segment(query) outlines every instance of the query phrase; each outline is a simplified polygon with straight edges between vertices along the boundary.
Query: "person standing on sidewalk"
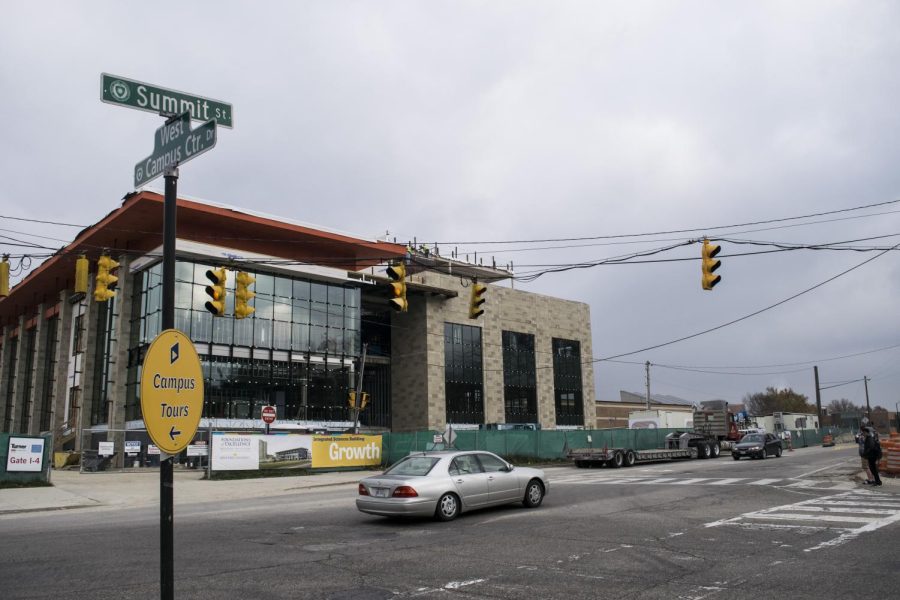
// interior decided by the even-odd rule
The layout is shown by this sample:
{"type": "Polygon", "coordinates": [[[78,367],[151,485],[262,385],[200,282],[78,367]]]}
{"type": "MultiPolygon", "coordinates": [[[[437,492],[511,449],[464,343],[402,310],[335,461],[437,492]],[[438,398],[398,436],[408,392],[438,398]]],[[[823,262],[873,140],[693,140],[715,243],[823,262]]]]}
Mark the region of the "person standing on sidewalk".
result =
{"type": "Polygon", "coordinates": [[[865,424],[862,424],[856,436],[856,440],[858,444],[858,450],[861,461],[861,466],[866,476],[865,484],[871,484],[874,480],[873,476],[869,468],[869,464],[865,454],[865,449],[866,429],[865,424]]]}
{"type": "Polygon", "coordinates": [[[868,464],[869,471],[873,479],[866,481],[867,484],[878,486],[882,485],[878,470],[878,461],[881,457],[881,450],[877,435],[873,428],[869,427],[862,427],[861,432],[863,440],[863,447],[864,457],[868,464]]]}

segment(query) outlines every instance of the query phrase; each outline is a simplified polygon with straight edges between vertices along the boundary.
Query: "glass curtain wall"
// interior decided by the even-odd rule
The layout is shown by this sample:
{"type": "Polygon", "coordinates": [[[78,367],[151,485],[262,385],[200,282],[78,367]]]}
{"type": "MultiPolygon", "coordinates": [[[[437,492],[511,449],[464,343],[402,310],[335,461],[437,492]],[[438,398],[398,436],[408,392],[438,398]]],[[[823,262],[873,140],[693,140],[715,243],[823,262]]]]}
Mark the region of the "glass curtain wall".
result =
{"type": "Polygon", "coordinates": [[[504,387],[505,419],[506,423],[538,423],[537,406],[535,352],[535,335],[508,331],[502,331],[504,387]]]}
{"type": "Polygon", "coordinates": [[[556,417],[557,425],[584,425],[580,348],[580,341],[553,338],[552,342],[553,352],[554,386],[556,417]]]}
{"type": "Polygon", "coordinates": [[[445,383],[446,417],[448,423],[480,424],[484,422],[482,332],[480,327],[445,322],[444,342],[445,360],[445,383]]]}
{"type": "MultiPolygon", "coordinates": [[[[250,273],[256,280],[251,289],[257,295],[249,304],[256,310],[248,318],[234,319],[234,271],[227,271],[225,317],[215,317],[206,310],[206,272],[214,266],[179,260],[176,267],[175,326],[190,336],[198,348],[205,379],[205,416],[230,419],[256,419],[263,405],[275,405],[278,420],[349,421],[347,392],[352,387],[354,368],[360,352],[360,290],[354,287],[262,273],[250,273]]],[[[126,415],[129,420],[140,419],[139,377],[144,351],[160,330],[162,305],[162,265],[158,264],[137,275],[132,326],[133,337],[129,353],[129,376],[126,415]]]]}

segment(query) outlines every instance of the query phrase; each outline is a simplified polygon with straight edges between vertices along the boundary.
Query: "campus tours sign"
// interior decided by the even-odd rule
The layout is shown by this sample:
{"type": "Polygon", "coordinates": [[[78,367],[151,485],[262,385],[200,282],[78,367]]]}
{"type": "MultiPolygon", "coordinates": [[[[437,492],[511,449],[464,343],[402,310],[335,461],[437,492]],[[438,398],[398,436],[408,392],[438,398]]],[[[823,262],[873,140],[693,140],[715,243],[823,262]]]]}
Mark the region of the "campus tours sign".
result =
{"type": "Polygon", "coordinates": [[[203,382],[201,361],[189,336],[178,330],[169,329],[160,333],[151,344],[145,357],[141,378],[141,406],[144,423],[150,437],[158,449],[170,455],[178,454],[192,441],[200,421],[203,407],[203,382]]]}
{"type": "Polygon", "coordinates": [[[382,437],[378,435],[335,435],[331,436],[282,433],[267,435],[248,433],[213,432],[211,466],[212,470],[268,470],[301,468],[324,469],[340,467],[364,467],[381,465],[382,460],[382,437]]]}

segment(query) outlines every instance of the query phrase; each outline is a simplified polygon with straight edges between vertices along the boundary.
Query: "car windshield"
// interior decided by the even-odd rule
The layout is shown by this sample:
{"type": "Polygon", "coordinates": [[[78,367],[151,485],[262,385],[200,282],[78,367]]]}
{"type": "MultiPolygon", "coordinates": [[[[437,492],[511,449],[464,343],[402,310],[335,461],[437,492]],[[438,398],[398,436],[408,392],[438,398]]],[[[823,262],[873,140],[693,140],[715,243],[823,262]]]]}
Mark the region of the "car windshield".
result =
{"type": "Polygon", "coordinates": [[[757,442],[759,443],[764,442],[764,436],[760,434],[751,434],[744,436],[741,440],[742,443],[751,442],[757,442]]]}
{"type": "Polygon", "coordinates": [[[409,456],[402,459],[390,467],[384,474],[414,476],[426,476],[440,459],[434,457],[418,456],[409,456]]]}

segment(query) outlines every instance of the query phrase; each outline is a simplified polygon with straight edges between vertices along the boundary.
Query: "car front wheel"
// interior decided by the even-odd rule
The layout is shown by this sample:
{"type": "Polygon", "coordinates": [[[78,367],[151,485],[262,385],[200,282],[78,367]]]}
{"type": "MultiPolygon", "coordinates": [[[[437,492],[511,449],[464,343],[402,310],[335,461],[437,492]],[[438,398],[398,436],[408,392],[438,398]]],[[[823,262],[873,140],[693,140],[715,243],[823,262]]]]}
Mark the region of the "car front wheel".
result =
{"type": "Polygon", "coordinates": [[[452,493],[445,493],[440,498],[437,505],[435,516],[439,521],[450,521],[456,518],[459,514],[460,510],[458,497],[452,493]]]}
{"type": "Polygon", "coordinates": [[[775,456],[776,458],[780,458],[782,455],[782,448],[778,446],[776,446],[775,451],[775,456]]]}
{"type": "Polygon", "coordinates": [[[541,505],[544,495],[544,489],[542,484],[536,480],[532,480],[527,485],[523,501],[523,505],[528,508],[535,508],[541,505]]]}

